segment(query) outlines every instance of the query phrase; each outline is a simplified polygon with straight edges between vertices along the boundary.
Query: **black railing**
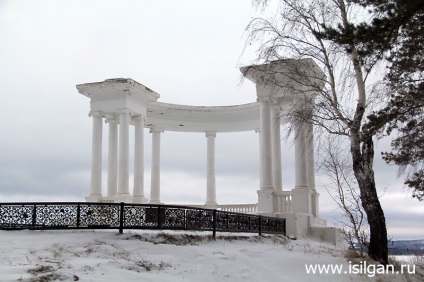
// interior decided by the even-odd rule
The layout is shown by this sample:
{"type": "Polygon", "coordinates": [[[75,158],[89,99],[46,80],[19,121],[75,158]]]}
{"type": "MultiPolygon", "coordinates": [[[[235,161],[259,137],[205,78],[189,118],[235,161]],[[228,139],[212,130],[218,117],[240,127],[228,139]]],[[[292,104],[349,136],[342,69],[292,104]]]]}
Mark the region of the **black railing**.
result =
{"type": "Polygon", "coordinates": [[[285,235],[286,225],[285,219],[249,214],[238,213],[209,209],[170,205],[160,205],[121,203],[55,202],[40,202],[36,203],[0,203],[0,229],[6,230],[15,229],[32,229],[37,230],[60,229],[118,229],[121,234],[124,229],[149,229],[207,231],[212,231],[214,236],[217,232],[241,232],[277,234],[285,235]]]}

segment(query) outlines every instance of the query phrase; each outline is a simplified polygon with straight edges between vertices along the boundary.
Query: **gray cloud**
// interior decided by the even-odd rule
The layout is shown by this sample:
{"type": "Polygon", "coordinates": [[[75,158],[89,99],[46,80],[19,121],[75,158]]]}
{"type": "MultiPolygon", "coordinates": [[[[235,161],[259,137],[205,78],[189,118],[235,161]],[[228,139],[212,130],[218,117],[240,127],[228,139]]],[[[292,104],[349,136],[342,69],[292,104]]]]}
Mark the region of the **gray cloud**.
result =
{"type": "MultiPolygon", "coordinates": [[[[253,102],[256,98],[254,85],[248,81],[239,86],[240,74],[236,66],[248,64],[256,58],[252,47],[247,49],[240,58],[244,48],[243,30],[255,13],[248,0],[227,1],[225,7],[218,1],[187,1],[175,3],[171,1],[110,1],[100,4],[96,1],[40,1],[2,1],[0,12],[0,62],[0,84],[2,92],[0,96],[0,200],[81,200],[89,193],[91,146],[91,119],[87,115],[89,111],[89,99],[77,93],[76,84],[98,81],[115,77],[130,77],[160,93],[162,102],[195,105],[229,105],[253,102]],[[209,14],[219,16],[220,21],[210,20],[209,14]]],[[[206,192],[206,139],[204,134],[187,134],[167,132],[162,137],[162,198],[164,202],[179,203],[204,203],[206,192]]],[[[219,203],[253,203],[257,201],[256,191],[259,187],[259,137],[255,132],[234,134],[218,134],[216,140],[217,199],[219,203]]],[[[407,202],[401,194],[385,202],[386,196],[402,190],[402,182],[394,176],[396,171],[386,166],[376,153],[376,172],[380,189],[387,190],[382,200],[390,226],[401,227],[415,226],[423,212],[418,202],[407,202]],[[415,207],[406,212],[404,206],[415,207]]],[[[289,141],[283,148],[283,185],[286,190],[294,187],[294,158],[293,149],[289,141]]],[[[145,131],[145,194],[149,196],[151,149],[150,134],[145,131]]],[[[323,215],[330,217],[335,206],[317,181],[317,187],[320,191],[323,215]]],[[[103,151],[104,185],[105,186],[107,163],[107,124],[102,135],[105,141],[103,151]]],[[[380,142],[382,147],[387,146],[386,142],[380,142]]]]}

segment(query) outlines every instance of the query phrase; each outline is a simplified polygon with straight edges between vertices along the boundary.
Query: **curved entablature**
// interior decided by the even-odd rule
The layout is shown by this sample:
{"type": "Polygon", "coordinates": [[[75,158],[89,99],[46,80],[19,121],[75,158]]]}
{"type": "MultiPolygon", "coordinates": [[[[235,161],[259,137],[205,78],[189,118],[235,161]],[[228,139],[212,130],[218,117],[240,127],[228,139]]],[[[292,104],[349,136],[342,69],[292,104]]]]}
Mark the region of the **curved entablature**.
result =
{"type": "MultiPolygon", "coordinates": [[[[91,113],[101,113],[110,120],[118,118],[119,112],[123,110],[128,111],[131,117],[141,116],[145,117],[144,127],[162,131],[197,132],[235,132],[260,130],[260,109],[259,102],[238,105],[226,106],[197,106],[181,105],[158,102],[160,95],[149,88],[131,79],[123,78],[116,78],[114,79],[108,79],[102,82],[89,83],[77,85],[78,92],[91,99],[91,113]]],[[[288,112],[294,106],[292,96],[282,97],[277,97],[274,99],[270,96],[270,105],[277,107],[282,123],[286,122],[285,118],[288,112]]]]}
{"type": "Polygon", "coordinates": [[[157,102],[150,102],[147,107],[146,120],[145,127],[154,128],[164,130],[186,132],[228,132],[249,131],[259,129],[259,104],[255,102],[247,104],[228,106],[193,106],[181,105],[157,102]]]}

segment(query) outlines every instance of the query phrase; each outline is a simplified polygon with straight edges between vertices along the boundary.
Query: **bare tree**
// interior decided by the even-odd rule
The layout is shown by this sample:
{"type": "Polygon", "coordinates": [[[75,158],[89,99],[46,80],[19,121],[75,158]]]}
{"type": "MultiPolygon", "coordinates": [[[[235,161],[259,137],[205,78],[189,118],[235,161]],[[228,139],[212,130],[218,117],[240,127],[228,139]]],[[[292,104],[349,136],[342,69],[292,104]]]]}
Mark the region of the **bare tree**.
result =
{"type": "Polygon", "coordinates": [[[363,257],[366,243],[368,239],[368,227],[366,223],[366,215],[361,205],[360,197],[356,180],[353,174],[352,165],[348,158],[347,154],[348,148],[344,148],[340,138],[333,136],[329,136],[321,145],[319,150],[322,161],[319,168],[328,178],[329,182],[324,186],[331,197],[343,212],[345,220],[336,219],[342,226],[341,231],[349,246],[356,252],[356,244],[358,245],[359,251],[359,256],[363,257]]]}
{"type": "MultiPolygon", "coordinates": [[[[373,138],[378,132],[379,128],[370,129],[363,126],[366,121],[367,113],[385,105],[378,104],[379,98],[376,84],[369,81],[375,71],[375,67],[381,60],[380,56],[364,57],[358,52],[359,48],[352,40],[348,47],[327,39],[323,35],[328,27],[347,29],[355,22],[355,18],[359,13],[343,0],[281,0],[280,10],[277,16],[272,19],[257,18],[252,20],[247,28],[249,35],[247,42],[247,46],[258,44],[258,61],[266,63],[277,60],[287,65],[288,72],[282,72],[279,76],[289,76],[298,82],[292,85],[275,85],[291,92],[296,91],[300,93],[307,91],[315,93],[311,97],[310,105],[314,105],[312,112],[296,107],[289,114],[293,120],[303,121],[312,120],[316,128],[328,133],[346,138],[349,145],[352,167],[359,191],[362,206],[366,214],[370,229],[370,239],[368,253],[370,257],[384,264],[388,263],[387,233],[384,213],[380,204],[376,186],[373,167],[374,153],[374,145],[373,138]],[[295,59],[299,60],[312,58],[324,72],[326,77],[316,76],[308,69],[298,67],[295,59]],[[324,83],[324,88],[320,85],[317,81],[324,83]]],[[[255,0],[261,4],[266,5],[268,1],[264,0],[255,0]]]]}

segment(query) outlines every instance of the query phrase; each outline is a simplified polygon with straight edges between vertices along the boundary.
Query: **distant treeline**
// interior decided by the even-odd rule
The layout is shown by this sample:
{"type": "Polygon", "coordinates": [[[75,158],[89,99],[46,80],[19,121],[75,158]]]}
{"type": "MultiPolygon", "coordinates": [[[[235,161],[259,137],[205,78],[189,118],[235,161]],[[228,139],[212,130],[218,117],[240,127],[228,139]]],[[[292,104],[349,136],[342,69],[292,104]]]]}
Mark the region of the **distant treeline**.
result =
{"type": "Polygon", "coordinates": [[[399,240],[397,241],[390,241],[388,245],[389,254],[396,255],[424,255],[424,240],[399,240]]]}
{"type": "Polygon", "coordinates": [[[390,255],[424,255],[424,249],[409,248],[405,249],[401,248],[389,248],[388,250],[390,255]]]}
{"type": "MultiPolygon", "coordinates": [[[[397,241],[389,241],[388,248],[389,254],[392,255],[424,255],[424,240],[399,240],[397,241]]],[[[355,244],[354,248],[358,250],[359,249],[357,244],[355,244]]],[[[367,248],[367,244],[365,244],[365,251],[367,248]]]]}

